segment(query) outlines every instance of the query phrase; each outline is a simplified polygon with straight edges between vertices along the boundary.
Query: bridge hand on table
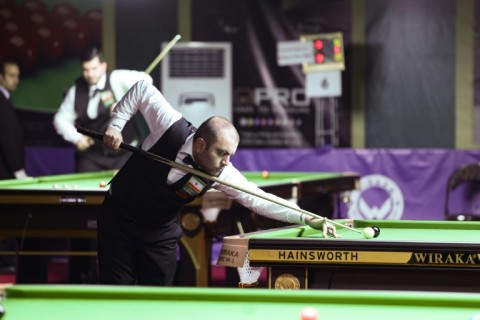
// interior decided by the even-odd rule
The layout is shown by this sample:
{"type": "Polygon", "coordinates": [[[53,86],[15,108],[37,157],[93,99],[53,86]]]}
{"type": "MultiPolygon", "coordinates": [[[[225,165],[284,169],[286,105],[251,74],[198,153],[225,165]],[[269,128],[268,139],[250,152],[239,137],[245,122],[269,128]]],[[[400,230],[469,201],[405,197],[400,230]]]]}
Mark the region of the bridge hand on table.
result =
{"type": "Polygon", "coordinates": [[[318,218],[308,217],[305,219],[305,223],[309,226],[317,230],[322,230],[323,235],[326,239],[330,233],[334,238],[340,238],[340,237],[336,232],[336,227],[328,222],[328,220],[324,218],[318,218]]]}

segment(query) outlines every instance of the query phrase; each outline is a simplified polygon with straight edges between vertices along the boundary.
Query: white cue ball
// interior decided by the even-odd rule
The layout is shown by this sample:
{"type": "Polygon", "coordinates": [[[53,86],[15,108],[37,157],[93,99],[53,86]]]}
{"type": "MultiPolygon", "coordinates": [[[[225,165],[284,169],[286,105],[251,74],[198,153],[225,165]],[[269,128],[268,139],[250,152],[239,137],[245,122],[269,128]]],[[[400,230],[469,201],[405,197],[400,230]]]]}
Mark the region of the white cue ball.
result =
{"type": "Polygon", "coordinates": [[[364,228],[362,233],[363,235],[366,239],[370,239],[374,237],[375,232],[373,228],[369,227],[365,227],[367,228],[364,228]]]}

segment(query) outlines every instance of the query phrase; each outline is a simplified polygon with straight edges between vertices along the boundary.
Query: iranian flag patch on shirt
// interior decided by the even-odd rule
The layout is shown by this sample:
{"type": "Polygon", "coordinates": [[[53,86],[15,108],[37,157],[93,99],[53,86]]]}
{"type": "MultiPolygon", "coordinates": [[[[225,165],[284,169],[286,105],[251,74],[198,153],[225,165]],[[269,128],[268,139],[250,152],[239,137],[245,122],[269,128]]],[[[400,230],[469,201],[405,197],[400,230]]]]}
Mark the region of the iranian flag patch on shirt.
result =
{"type": "Polygon", "coordinates": [[[186,184],[185,184],[183,188],[177,191],[177,195],[183,198],[185,198],[189,196],[196,196],[202,191],[206,184],[206,183],[199,178],[195,176],[192,175],[186,184]]]}

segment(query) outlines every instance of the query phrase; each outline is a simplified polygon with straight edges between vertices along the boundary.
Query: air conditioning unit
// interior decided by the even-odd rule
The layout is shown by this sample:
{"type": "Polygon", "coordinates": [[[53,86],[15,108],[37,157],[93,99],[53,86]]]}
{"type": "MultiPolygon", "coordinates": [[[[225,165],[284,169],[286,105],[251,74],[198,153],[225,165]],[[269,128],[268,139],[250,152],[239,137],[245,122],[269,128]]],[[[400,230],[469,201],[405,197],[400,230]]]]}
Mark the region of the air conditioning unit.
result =
{"type": "Polygon", "coordinates": [[[161,71],[161,91],[171,105],[184,115],[184,117],[198,127],[203,121],[212,116],[222,116],[232,121],[232,56],[230,43],[208,42],[182,42],[175,45],[162,60],[161,71]]]}

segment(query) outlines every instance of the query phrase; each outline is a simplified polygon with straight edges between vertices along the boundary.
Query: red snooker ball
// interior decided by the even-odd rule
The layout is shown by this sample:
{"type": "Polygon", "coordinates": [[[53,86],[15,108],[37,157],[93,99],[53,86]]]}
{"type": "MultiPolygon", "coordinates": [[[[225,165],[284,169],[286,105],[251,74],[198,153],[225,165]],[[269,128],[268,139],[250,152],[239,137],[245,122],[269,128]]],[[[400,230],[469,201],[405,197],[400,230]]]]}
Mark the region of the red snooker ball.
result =
{"type": "Polygon", "coordinates": [[[107,187],[105,186],[107,185],[105,181],[101,181],[99,185],[99,186],[103,188],[103,187],[107,187]]]}
{"type": "Polygon", "coordinates": [[[266,179],[266,177],[267,179],[270,175],[269,171],[265,170],[263,171],[262,172],[262,178],[266,179]]]}

